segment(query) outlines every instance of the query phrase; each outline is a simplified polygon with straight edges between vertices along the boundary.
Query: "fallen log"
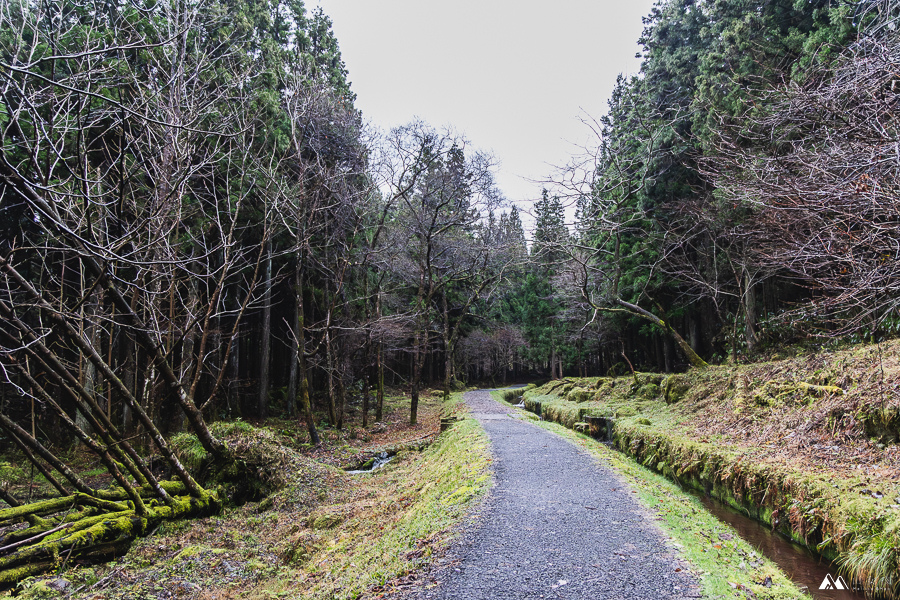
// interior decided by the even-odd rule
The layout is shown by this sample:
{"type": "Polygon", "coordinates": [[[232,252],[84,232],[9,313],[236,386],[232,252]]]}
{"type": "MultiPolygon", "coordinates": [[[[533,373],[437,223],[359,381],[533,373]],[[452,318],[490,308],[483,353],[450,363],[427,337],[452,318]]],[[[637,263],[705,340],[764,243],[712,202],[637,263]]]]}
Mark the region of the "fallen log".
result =
{"type": "Polygon", "coordinates": [[[81,518],[67,523],[64,515],[60,520],[48,522],[44,531],[34,532],[35,527],[15,532],[17,536],[30,535],[0,547],[0,588],[9,587],[24,578],[39,573],[56,564],[61,557],[74,558],[100,553],[108,555],[110,551],[126,551],[134,539],[147,534],[162,522],[210,515],[220,511],[221,503],[216,492],[209,492],[199,497],[178,495],[170,505],[151,500],[146,503],[146,514],[140,516],[131,504],[102,501],[82,494],[35,503],[41,505],[37,510],[33,505],[25,505],[0,511],[0,515],[8,521],[17,518],[24,522],[29,514],[55,509],[57,513],[70,511],[77,505],[88,505],[90,510],[81,518]],[[100,514],[86,514],[97,510],[100,514]]]}

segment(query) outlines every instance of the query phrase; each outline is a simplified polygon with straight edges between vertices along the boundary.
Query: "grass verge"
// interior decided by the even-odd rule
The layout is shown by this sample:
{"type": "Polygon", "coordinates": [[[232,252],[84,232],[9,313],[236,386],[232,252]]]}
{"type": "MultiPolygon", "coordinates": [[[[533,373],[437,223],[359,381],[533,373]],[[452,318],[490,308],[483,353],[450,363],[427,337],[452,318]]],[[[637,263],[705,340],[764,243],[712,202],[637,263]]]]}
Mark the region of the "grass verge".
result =
{"type": "MultiPolygon", "coordinates": [[[[695,574],[701,582],[704,598],[733,598],[736,592],[748,591],[761,600],[809,599],[778,567],[759,553],[730,527],[705,510],[699,500],[664,477],[638,464],[594,439],[553,422],[539,421],[526,411],[519,411],[527,418],[533,418],[538,425],[574,443],[614,469],[637,493],[642,502],[656,514],[657,523],[670,538],[679,555],[693,566],[695,574]]],[[[496,400],[503,402],[507,400],[502,391],[495,391],[491,393],[496,400]]]]}
{"type": "Polygon", "coordinates": [[[295,570],[287,570],[279,577],[264,583],[247,598],[291,597],[298,587],[306,588],[302,596],[311,600],[339,598],[359,598],[369,591],[376,595],[390,588],[392,581],[421,568],[438,552],[448,545],[453,535],[452,529],[467,511],[472,502],[481,496],[488,486],[490,477],[488,443],[484,431],[474,419],[464,419],[440,436],[437,442],[415,457],[410,452],[382,471],[356,476],[363,480],[356,505],[360,512],[351,511],[349,518],[341,518],[349,510],[346,504],[320,508],[307,519],[307,528],[295,537],[302,542],[315,536],[318,549],[301,559],[303,566],[295,570]],[[340,520],[336,526],[328,528],[329,514],[340,520]]]}

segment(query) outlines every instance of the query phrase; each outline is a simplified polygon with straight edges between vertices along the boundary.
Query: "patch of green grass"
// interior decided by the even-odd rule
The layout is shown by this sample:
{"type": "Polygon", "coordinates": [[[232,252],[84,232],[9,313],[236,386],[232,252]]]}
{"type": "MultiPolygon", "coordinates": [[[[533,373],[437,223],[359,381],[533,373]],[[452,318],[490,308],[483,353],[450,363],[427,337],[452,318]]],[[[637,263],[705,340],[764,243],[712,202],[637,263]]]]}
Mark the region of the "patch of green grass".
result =
{"type": "MultiPolygon", "coordinates": [[[[332,527],[311,532],[304,530],[297,534],[297,543],[313,550],[304,553],[303,565],[292,574],[285,570],[253,592],[249,598],[272,597],[292,590],[300,581],[307,599],[354,599],[374,587],[380,586],[422,567],[435,551],[447,545],[453,534],[451,530],[489,486],[490,478],[488,439],[475,419],[467,418],[458,422],[439,437],[438,441],[421,452],[405,452],[382,470],[357,476],[366,479],[369,485],[356,503],[322,508],[314,514],[340,513],[341,521],[332,527]]],[[[453,393],[450,402],[457,405],[461,399],[461,394],[453,393]]]]}
{"type": "MultiPolygon", "coordinates": [[[[704,595],[710,598],[733,597],[738,586],[744,586],[755,594],[758,599],[779,600],[809,598],[773,563],[760,554],[730,527],[705,510],[699,500],[670,481],[587,436],[570,430],[556,423],[541,421],[540,426],[578,445],[615,470],[636,492],[642,503],[657,515],[657,522],[666,535],[670,537],[679,555],[693,566],[693,571],[700,581],[704,595]],[[762,586],[767,577],[771,578],[771,587],[762,586]]],[[[502,400],[501,395],[493,391],[494,399],[502,400]]]]}
{"type": "Polygon", "coordinates": [[[106,474],[107,470],[104,468],[95,468],[79,473],[79,476],[83,478],[100,476],[106,474]]]}

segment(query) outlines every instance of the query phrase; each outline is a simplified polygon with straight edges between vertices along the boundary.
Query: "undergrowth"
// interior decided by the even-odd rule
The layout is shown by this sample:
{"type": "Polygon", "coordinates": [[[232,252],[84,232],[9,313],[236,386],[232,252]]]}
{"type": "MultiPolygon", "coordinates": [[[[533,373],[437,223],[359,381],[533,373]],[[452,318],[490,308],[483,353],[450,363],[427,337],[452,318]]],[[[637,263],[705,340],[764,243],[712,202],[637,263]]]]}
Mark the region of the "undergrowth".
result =
{"type": "MultiPolygon", "coordinates": [[[[318,462],[285,445],[284,431],[253,427],[245,423],[217,424],[215,433],[223,438],[253,473],[271,489],[263,499],[230,506],[220,515],[184,522],[164,524],[154,536],[136,541],[127,555],[114,562],[87,568],[71,564],[59,574],[66,586],[66,597],[75,600],[121,600],[180,597],[215,600],[290,598],[299,599],[356,599],[390,588],[395,580],[423,567],[435,553],[451,542],[457,523],[490,484],[490,464],[486,435],[474,419],[463,418],[426,448],[401,450],[388,465],[371,473],[354,475],[318,462]]],[[[421,428],[407,431],[409,436],[419,438],[424,430],[436,432],[441,411],[462,413],[461,394],[453,394],[449,405],[435,398],[425,399],[423,414],[435,417],[421,428]]],[[[27,580],[16,591],[22,599],[34,600],[59,596],[52,576],[27,580]]],[[[193,436],[181,436],[174,442],[182,459],[194,469],[205,469],[207,458],[193,436]]],[[[402,431],[398,430],[390,439],[398,440],[402,431]]]]}

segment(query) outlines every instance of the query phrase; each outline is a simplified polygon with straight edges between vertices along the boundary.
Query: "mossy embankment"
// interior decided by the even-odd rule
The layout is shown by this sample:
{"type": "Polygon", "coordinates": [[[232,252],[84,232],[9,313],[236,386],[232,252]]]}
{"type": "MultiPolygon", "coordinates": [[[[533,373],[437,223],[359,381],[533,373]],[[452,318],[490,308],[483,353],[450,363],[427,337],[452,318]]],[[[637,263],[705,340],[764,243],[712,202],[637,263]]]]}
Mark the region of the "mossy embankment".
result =
{"type": "Polygon", "coordinates": [[[505,399],[516,402],[521,394],[526,408],[548,420],[610,442],[629,457],[685,487],[707,493],[839,563],[844,573],[868,588],[900,598],[900,450],[896,444],[900,436],[900,344],[893,343],[742,366],[721,366],[674,375],[640,374],[611,378],[568,379],[508,392],[505,399]]]}
{"type": "MultiPolygon", "coordinates": [[[[686,561],[690,572],[697,578],[703,598],[756,598],[760,600],[797,600],[809,598],[798,585],[791,581],[778,566],[747,541],[741,538],[733,529],[706,510],[698,496],[685,490],[672,481],[599,442],[551,421],[541,421],[536,424],[572,442],[611,467],[650,510],[650,515],[658,524],[677,554],[686,561]]],[[[496,398],[501,399],[501,392],[494,392],[496,398]]],[[[537,422],[538,417],[525,413],[537,422]]]]}

